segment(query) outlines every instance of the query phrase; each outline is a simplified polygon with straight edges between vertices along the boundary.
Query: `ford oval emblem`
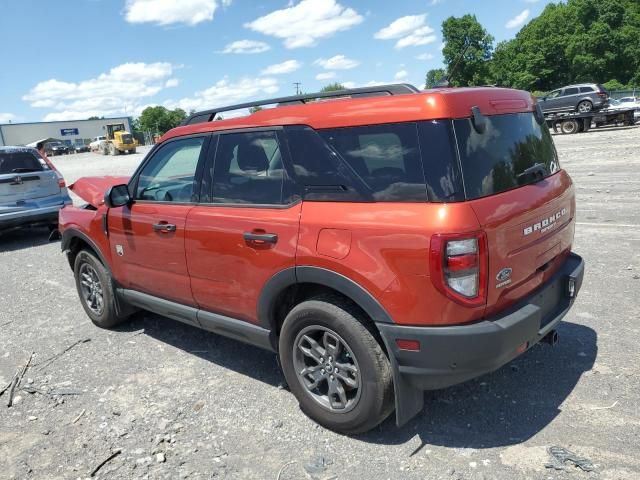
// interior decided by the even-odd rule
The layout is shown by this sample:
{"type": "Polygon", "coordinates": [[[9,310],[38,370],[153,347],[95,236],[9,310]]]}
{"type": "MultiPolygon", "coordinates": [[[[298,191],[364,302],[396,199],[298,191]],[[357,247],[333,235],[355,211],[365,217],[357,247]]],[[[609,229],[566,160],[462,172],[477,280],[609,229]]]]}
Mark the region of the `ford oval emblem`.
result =
{"type": "Polygon", "coordinates": [[[510,268],[503,268],[496,276],[496,280],[501,283],[510,279],[512,273],[512,269],[510,268]]]}

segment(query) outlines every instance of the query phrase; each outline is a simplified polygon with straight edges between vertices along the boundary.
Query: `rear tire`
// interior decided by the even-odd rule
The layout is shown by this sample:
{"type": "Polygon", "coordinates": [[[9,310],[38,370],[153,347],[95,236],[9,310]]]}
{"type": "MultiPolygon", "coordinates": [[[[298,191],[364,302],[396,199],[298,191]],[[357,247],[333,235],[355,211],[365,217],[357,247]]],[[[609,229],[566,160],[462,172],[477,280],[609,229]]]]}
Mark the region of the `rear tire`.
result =
{"type": "Polygon", "coordinates": [[[592,111],[593,109],[593,105],[591,101],[587,100],[582,100],[584,101],[579,102],[576,109],[578,113],[588,113],[592,111]]]}
{"type": "Polygon", "coordinates": [[[320,425],[340,433],[353,434],[368,431],[382,422],[393,410],[393,393],[392,374],[389,361],[375,337],[373,329],[362,321],[362,314],[349,303],[337,296],[324,296],[300,303],[289,312],[283,324],[279,341],[279,353],[284,375],[292,392],[298,400],[302,411],[320,425]]]}
{"type": "Polygon", "coordinates": [[[128,315],[119,315],[116,306],[116,300],[110,273],[93,253],[83,249],[76,256],[74,264],[74,273],[77,290],[84,310],[95,325],[102,328],[111,328],[127,320],[128,315]]]}
{"type": "Polygon", "coordinates": [[[577,121],[575,120],[566,120],[561,123],[561,130],[563,134],[573,134],[578,132],[579,130],[579,125],[577,121]]]}

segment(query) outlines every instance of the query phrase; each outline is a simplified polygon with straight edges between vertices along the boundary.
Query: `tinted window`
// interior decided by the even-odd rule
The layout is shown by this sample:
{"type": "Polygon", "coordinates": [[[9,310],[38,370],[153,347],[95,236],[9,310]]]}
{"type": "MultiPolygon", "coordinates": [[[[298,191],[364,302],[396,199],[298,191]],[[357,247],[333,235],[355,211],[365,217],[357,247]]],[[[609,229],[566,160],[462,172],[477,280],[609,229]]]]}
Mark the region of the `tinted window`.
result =
{"type": "Polygon", "coordinates": [[[143,169],[139,178],[136,194],[136,198],[142,200],[172,202],[192,202],[193,184],[197,166],[205,138],[199,137],[172,141],[159,148],[143,169]]]}
{"type": "Polygon", "coordinates": [[[595,90],[591,87],[580,87],[580,93],[593,93],[594,91],[595,90]]]}
{"type": "Polygon", "coordinates": [[[213,177],[213,202],[248,204],[283,204],[284,171],[281,153],[276,132],[263,132],[228,134],[221,135],[219,141],[215,159],[213,177]]]}
{"type": "Polygon", "coordinates": [[[37,157],[30,152],[22,151],[14,151],[12,152],[0,152],[0,174],[21,173],[25,173],[31,171],[40,171],[44,169],[37,157]]]}
{"type": "Polygon", "coordinates": [[[549,93],[546,98],[550,98],[549,99],[558,97],[560,95],[561,91],[562,90],[556,90],[549,93]]]}
{"type": "Polygon", "coordinates": [[[357,201],[370,200],[363,183],[352,170],[340,157],[320,136],[314,129],[304,126],[286,127],[288,143],[293,167],[293,174],[296,182],[307,200],[340,201],[357,201]]]}
{"type": "Polygon", "coordinates": [[[564,96],[574,95],[579,93],[579,89],[576,87],[572,87],[570,88],[566,88],[563,93],[563,97],[564,96]]]}
{"type": "Polygon", "coordinates": [[[321,130],[320,134],[341,156],[351,167],[370,190],[375,201],[427,201],[425,181],[423,172],[417,133],[417,125],[413,123],[404,123],[335,129],[321,130]]]}
{"type": "Polygon", "coordinates": [[[473,127],[470,119],[455,120],[454,125],[458,141],[461,164],[467,198],[472,199],[486,196],[515,188],[531,180],[523,172],[537,164],[544,165],[548,175],[556,172],[559,168],[556,152],[548,129],[538,124],[532,113],[486,116],[486,131],[480,135],[473,127]]]}
{"type": "Polygon", "coordinates": [[[429,201],[441,202],[460,201],[464,200],[464,188],[455,149],[455,138],[453,134],[452,124],[450,120],[435,120],[419,123],[419,130],[423,163],[426,179],[429,201]]]}

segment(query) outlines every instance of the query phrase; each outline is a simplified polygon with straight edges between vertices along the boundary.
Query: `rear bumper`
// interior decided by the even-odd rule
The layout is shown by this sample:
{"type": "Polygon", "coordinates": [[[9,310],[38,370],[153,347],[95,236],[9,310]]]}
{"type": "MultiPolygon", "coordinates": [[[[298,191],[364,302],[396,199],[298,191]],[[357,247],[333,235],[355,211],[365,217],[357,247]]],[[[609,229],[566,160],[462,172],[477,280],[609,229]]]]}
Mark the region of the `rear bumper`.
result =
{"type": "Polygon", "coordinates": [[[396,400],[398,424],[403,424],[423,408],[422,391],[437,389],[460,383],[498,369],[537,343],[548,333],[554,329],[570,309],[581,286],[584,273],[584,262],[581,257],[572,253],[562,267],[545,285],[510,309],[493,318],[469,325],[446,327],[408,327],[391,324],[377,324],[390,355],[396,388],[396,400]],[[399,339],[416,340],[420,343],[420,351],[400,350],[395,341],[399,339]],[[571,298],[568,293],[570,281],[574,286],[574,293],[571,298]]]}
{"type": "Polygon", "coordinates": [[[61,208],[67,204],[67,202],[61,203],[60,204],[53,206],[18,211],[4,214],[0,214],[0,231],[29,225],[39,225],[58,224],[58,213],[61,208]]]}

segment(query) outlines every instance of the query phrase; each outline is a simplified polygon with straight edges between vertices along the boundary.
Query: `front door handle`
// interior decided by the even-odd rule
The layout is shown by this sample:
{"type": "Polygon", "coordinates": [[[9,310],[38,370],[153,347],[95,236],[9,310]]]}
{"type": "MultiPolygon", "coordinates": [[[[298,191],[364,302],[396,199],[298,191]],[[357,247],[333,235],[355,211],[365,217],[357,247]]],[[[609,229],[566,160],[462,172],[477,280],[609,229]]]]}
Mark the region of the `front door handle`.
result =
{"type": "Polygon", "coordinates": [[[275,244],[278,240],[277,234],[263,233],[258,233],[244,232],[243,236],[244,240],[248,242],[265,243],[275,244]]]}
{"type": "Polygon", "coordinates": [[[158,224],[154,224],[153,226],[153,230],[157,232],[175,232],[176,230],[176,224],[160,223],[158,224]]]}

